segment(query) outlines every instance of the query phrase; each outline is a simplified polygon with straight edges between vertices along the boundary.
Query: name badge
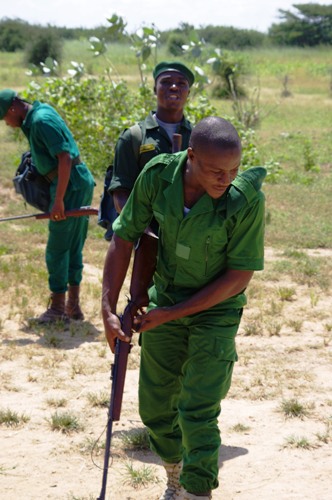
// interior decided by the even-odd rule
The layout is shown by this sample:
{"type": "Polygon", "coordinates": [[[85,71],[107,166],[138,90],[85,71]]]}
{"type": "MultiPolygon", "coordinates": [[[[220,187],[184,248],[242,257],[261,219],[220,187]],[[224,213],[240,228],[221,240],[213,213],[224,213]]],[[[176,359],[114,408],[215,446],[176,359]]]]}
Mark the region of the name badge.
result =
{"type": "Polygon", "coordinates": [[[154,151],[155,149],[155,145],[153,144],[145,144],[140,146],[140,151],[139,149],[140,154],[146,152],[150,151],[154,151]]]}

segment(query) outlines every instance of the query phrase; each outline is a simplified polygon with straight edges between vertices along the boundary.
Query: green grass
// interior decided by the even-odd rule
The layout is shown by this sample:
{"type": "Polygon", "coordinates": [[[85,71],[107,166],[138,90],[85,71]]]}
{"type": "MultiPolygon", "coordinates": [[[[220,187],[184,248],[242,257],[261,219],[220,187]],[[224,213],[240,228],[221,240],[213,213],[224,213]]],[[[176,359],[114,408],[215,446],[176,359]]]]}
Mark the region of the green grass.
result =
{"type": "Polygon", "coordinates": [[[131,431],[121,434],[121,439],[125,449],[136,450],[149,450],[150,448],[148,434],[147,429],[143,428],[144,429],[135,429],[131,431]]]}
{"type": "Polygon", "coordinates": [[[153,468],[149,466],[145,466],[137,468],[135,468],[132,462],[129,462],[124,465],[126,470],[124,474],[125,478],[125,483],[130,484],[133,488],[138,488],[146,486],[150,483],[157,483],[158,479],[153,468]]]}
{"type": "Polygon", "coordinates": [[[304,436],[299,436],[291,435],[285,440],[285,444],[284,447],[287,448],[295,448],[304,450],[308,450],[312,448],[313,448],[313,446],[308,439],[304,436]]]}
{"type": "Polygon", "coordinates": [[[29,417],[23,414],[18,414],[17,412],[10,409],[5,409],[7,410],[0,409],[0,425],[4,425],[8,427],[16,427],[23,423],[25,423],[29,421],[29,417]]]}
{"type": "Polygon", "coordinates": [[[297,400],[298,399],[291,399],[289,400],[283,400],[280,405],[280,410],[286,417],[291,418],[298,418],[302,419],[309,414],[308,409],[308,408],[297,400]]]}
{"type": "Polygon", "coordinates": [[[50,417],[49,421],[52,431],[59,431],[65,434],[69,434],[73,432],[77,432],[83,430],[83,426],[75,415],[69,412],[64,412],[60,413],[56,412],[50,417]]]}
{"type": "MultiPolygon", "coordinates": [[[[262,164],[272,159],[280,163],[283,172],[277,184],[265,184],[263,188],[266,196],[267,217],[266,222],[266,245],[281,248],[332,248],[332,240],[330,228],[330,196],[332,184],[331,162],[332,154],[332,143],[330,139],[330,118],[332,110],[332,97],[330,93],[332,48],[300,49],[271,49],[247,50],[242,52],[248,63],[250,73],[245,79],[245,85],[250,93],[259,84],[260,92],[259,104],[261,120],[256,132],[256,142],[262,164]],[[281,98],[282,80],[287,73],[289,77],[289,88],[293,97],[281,98]],[[307,168],[313,162],[314,168],[307,168]]],[[[25,255],[32,246],[39,245],[38,262],[42,262],[42,247],[47,237],[47,223],[26,221],[15,221],[15,232],[11,222],[0,224],[1,254],[12,255],[13,261],[7,259],[0,264],[8,282],[12,282],[15,276],[24,281],[24,273],[31,272],[38,288],[45,278],[45,274],[38,276],[38,271],[14,258],[18,248],[25,255]],[[21,273],[17,265],[19,261],[22,267],[21,273]]],[[[95,58],[89,50],[89,43],[85,40],[65,42],[62,70],[65,75],[71,60],[84,63],[88,71],[95,75],[101,74],[112,62],[118,73],[135,87],[140,82],[134,53],[126,46],[112,43],[105,57],[95,58]]],[[[0,121],[0,180],[3,190],[0,194],[1,216],[15,215],[28,212],[20,198],[13,194],[12,179],[21,152],[27,148],[25,140],[20,133],[21,142],[15,142],[15,134],[0,121]]],[[[18,89],[24,88],[30,80],[25,73],[22,53],[8,54],[0,53],[0,77],[5,84],[18,89]]],[[[230,101],[212,99],[219,115],[232,115],[232,105],[230,101]]],[[[88,237],[103,246],[103,232],[96,224],[92,224],[88,237]]],[[[97,185],[95,193],[95,205],[99,202],[103,181],[97,177],[97,185]]],[[[150,60],[147,69],[148,81],[152,86],[151,71],[154,62],[150,60]]],[[[159,59],[170,57],[163,46],[159,51],[159,59]]]]}

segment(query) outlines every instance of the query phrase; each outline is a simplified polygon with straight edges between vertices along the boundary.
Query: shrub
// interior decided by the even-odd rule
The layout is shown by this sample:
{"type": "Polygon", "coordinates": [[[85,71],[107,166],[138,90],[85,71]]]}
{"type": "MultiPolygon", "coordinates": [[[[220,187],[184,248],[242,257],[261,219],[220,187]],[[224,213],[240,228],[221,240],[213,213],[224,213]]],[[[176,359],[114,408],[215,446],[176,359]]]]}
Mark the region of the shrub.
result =
{"type": "Polygon", "coordinates": [[[0,22],[0,51],[11,52],[15,52],[16,50],[20,50],[24,48],[27,42],[32,36],[32,32],[31,28],[29,24],[19,19],[5,19],[0,22]]]}
{"type": "Polygon", "coordinates": [[[46,59],[50,58],[60,63],[62,59],[62,43],[60,39],[53,30],[47,29],[47,31],[40,32],[37,36],[27,47],[26,52],[26,59],[27,63],[37,66],[41,63],[45,63],[46,59]]]}
{"type": "Polygon", "coordinates": [[[187,40],[186,36],[182,34],[178,33],[173,33],[175,34],[170,35],[168,39],[167,46],[169,53],[175,56],[179,56],[182,55],[183,51],[182,46],[186,44],[187,40]]]}

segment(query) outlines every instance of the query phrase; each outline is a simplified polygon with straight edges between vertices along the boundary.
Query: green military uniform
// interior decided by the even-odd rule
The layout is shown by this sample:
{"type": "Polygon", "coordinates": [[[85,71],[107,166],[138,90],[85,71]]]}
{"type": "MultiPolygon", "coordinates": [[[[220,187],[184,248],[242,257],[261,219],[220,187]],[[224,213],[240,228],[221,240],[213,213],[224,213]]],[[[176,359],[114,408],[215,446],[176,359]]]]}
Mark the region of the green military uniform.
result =
{"type": "MultiPolygon", "coordinates": [[[[140,414],[143,422],[149,429],[152,447],[165,462],[176,463],[183,460],[183,468],[180,481],[187,491],[204,492],[218,487],[218,457],[220,438],[217,420],[220,412],[220,402],[226,395],[230,386],[233,366],[237,359],[235,339],[246,298],[243,292],[202,312],[164,324],[141,335],[141,361],[139,386],[140,414]]],[[[154,284],[150,290],[150,308],[170,305],[183,301],[197,291],[220,276],[226,269],[243,270],[259,270],[263,268],[264,198],[260,188],[266,173],[263,168],[254,168],[239,174],[225,194],[215,201],[206,192],[185,216],[184,213],[183,188],[183,169],[187,159],[187,152],[174,155],[162,155],[150,162],[139,177],[123,211],[113,225],[114,232],[125,240],[136,241],[154,216],[159,224],[159,242],[157,267],[154,277],[154,284]]]]}
{"type": "MultiPolygon", "coordinates": [[[[70,178],[64,199],[64,204],[66,210],[91,204],[94,186],[94,180],[88,168],[79,158],[79,151],[72,135],[65,122],[52,106],[35,101],[32,107],[27,114],[21,128],[28,140],[34,162],[39,172],[44,175],[55,169],[58,164],[57,153],[68,152],[73,160],[73,165],[71,169],[70,178]]],[[[83,266],[82,257],[82,252],[87,233],[88,223],[88,217],[70,217],[65,220],[57,222],[49,221],[49,236],[46,251],[46,262],[49,274],[49,286],[51,291],[55,293],[62,293],[66,291],[68,284],[76,286],[81,283],[83,266]]],[[[52,181],[50,187],[51,200],[50,211],[54,202],[57,184],[57,175],[52,181]]]]}
{"type": "MultiPolygon", "coordinates": [[[[139,123],[140,131],[137,135],[137,138],[132,138],[133,131],[132,128],[126,129],[120,136],[116,145],[113,170],[113,175],[110,187],[111,192],[118,188],[131,190],[139,174],[148,161],[149,161],[157,155],[163,153],[171,153],[172,149],[172,143],[167,133],[158,123],[154,116],[155,112],[150,112],[147,118],[139,123]]],[[[188,120],[183,119],[177,130],[182,136],[182,148],[183,150],[188,148],[192,126],[188,120]]]]}

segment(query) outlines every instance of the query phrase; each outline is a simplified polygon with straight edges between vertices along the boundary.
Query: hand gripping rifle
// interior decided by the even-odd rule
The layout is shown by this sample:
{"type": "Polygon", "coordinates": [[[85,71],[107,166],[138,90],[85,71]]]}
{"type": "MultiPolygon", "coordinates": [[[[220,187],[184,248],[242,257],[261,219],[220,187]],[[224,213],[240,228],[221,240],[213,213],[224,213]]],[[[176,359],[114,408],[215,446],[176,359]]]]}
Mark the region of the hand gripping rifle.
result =
{"type": "MultiPolygon", "coordinates": [[[[105,500],[109,463],[113,421],[120,421],[122,401],[125,381],[128,357],[132,344],[127,342],[121,341],[117,339],[115,348],[114,359],[111,369],[111,376],[112,384],[107,424],[103,472],[102,485],[98,500],[105,500]]],[[[128,303],[121,318],[121,326],[123,331],[130,336],[132,335],[132,319],[130,309],[132,303],[128,303]]]]}
{"type": "MultiPolygon", "coordinates": [[[[73,209],[65,211],[66,217],[76,217],[94,215],[98,215],[98,209],[87,206],[82,207],[73,209]]],[[[30,214],[24,215],[12,216],[4,218],[0,218],[0,222],[4,221],[8,221],[29,218],[34,218],[38,220],[45,219],[50,219],[50,212],[39,212],[41,213],[30,214]]]]}

